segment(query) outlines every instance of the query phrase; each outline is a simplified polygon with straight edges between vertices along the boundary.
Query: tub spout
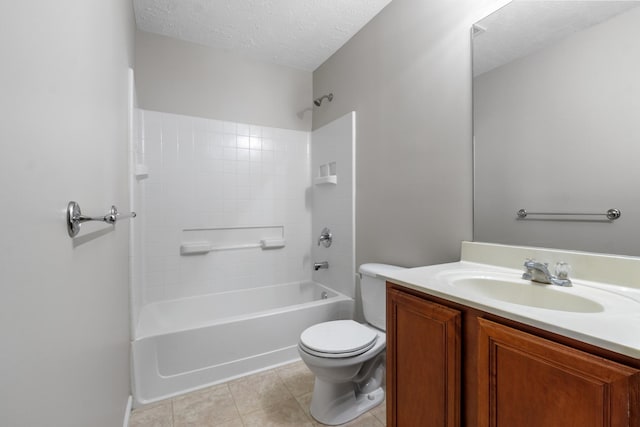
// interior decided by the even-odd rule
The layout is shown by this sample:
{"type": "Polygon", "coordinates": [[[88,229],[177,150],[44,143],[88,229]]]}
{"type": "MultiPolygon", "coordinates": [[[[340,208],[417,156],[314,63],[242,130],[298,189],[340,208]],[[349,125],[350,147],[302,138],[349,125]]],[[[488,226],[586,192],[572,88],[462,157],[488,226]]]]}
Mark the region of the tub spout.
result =
{"type": "Polygon", "coordinates": [[[320,269],[327,269],[329,268],[329,264],[327,261],[323,261],[323,262],[314,263],[314,270],[317,271],[320,269]]]}

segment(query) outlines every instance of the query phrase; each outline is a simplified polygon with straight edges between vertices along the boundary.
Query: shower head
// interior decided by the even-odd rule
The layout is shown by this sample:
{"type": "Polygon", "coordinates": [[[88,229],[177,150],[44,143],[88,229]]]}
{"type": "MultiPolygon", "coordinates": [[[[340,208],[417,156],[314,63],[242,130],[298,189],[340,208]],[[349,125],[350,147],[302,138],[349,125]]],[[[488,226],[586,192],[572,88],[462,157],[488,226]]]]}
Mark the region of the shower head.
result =
{"type": "Polygon", "coordinates": [[[318,98],[313,101],[314,105],[319,107],[324,99],[326,98],[330,102],[331,102],[333,98],[333,94],[331,93],[327,94],[329,95],[324,95],[318,98]]]}

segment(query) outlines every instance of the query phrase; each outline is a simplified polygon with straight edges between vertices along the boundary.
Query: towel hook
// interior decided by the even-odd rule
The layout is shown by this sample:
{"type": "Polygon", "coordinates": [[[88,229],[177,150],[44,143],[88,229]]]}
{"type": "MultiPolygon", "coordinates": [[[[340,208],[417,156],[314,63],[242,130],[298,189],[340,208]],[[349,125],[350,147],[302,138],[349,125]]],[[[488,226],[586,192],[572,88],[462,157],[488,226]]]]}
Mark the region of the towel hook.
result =
{"type": "Polygon", "coordinates": [[[118,219],[135,218],[137,214],[133,212],[126,214],[119,213],[116,206],[112,204],[110,211],[102,217],[91,217],[82,215],[81,209],[78,203],[74,201],[70,201],[67,207],[66,224],[68,233],[71,238],[75,237],[79,233],[81,224],[90,221],[100,221],[111,224],[115,224],[118,219]]]}

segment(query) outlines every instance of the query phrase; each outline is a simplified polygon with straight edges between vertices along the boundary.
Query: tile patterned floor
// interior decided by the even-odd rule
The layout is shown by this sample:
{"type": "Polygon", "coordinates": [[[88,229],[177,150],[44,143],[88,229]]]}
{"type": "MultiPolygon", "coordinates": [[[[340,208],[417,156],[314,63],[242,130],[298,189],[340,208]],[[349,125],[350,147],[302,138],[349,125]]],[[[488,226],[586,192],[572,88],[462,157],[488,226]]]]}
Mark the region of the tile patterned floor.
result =
{"type": "MultiPolygon", "coordinates": [[[[309,410],[314,378],[302,361],[294,363],[211,387],[133,410],[130,420],[129,427],[272,427],[309,427],[324,426],[310,417],[309,410]]],[[[382,427],[386,425],[386,411],[384,403],[343,426],[351,427],[382,427]]]]}

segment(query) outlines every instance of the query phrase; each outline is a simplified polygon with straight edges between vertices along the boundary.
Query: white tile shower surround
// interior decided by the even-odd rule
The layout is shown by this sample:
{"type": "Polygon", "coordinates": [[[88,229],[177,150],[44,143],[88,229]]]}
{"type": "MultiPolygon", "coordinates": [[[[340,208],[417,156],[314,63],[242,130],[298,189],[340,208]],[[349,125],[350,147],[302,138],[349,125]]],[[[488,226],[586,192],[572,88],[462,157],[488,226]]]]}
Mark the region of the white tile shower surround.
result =
{"type": "Polygon", "coordinates": [[[198,118],[150,111],[140,110],[137,117],[139,121],[137,145],[133,148],[135,163],[148,167],[148,178],[137,180],[134,186],[134,200],[140,204],[136,208],[139,214],[134,242],[134,280],[140,305],[155,301],[310,279],[311,215],[307,192],[310,188],[309,153],[310,133],[304,132],[198,118]],[[283,226],[286,248],[273,250],[249,249],[219,251],[197,256],[180,256],[179,251],[184,229],[222,227],[246,227],[250,226],[283,226]]]}
{"type": "MultiPolygon", "coordinates": [[[[314,377],[302,361],[294,363],[238,379],[134,410],[131,416],[129,427],[203,427],[207,426],[228,427],[248,427],[252,426],[267,427],[305,427],[324,426],[312,418],[309,413],[309,406],[313,388],[314,377]]],[[[378,406],[343,426],[351,427],[382,427],[386,425],[386,411],[384,402],[378,406]]]]}

